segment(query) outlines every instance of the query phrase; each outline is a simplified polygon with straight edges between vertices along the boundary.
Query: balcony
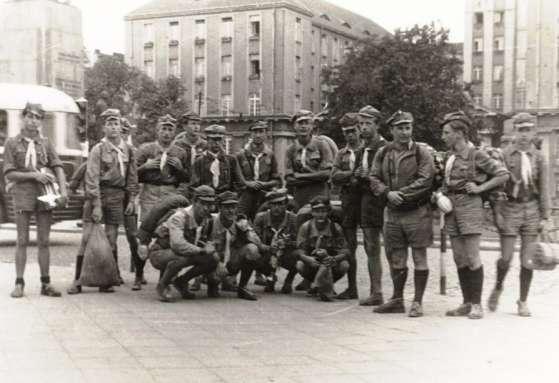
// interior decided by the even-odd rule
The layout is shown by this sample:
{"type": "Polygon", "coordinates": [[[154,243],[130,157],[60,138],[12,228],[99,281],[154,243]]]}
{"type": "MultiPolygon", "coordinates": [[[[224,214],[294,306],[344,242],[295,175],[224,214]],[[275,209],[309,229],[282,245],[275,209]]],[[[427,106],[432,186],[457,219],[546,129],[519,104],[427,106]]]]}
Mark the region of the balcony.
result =
{"type": "Polygon", "coordinates": [[[152,48],[154,47],[154,43],[151,41],[146,42],[144,44],[144,48],[152,48]]]}
{"type": "Polygon", "coordinates": [[[169,46],[179,46],[179,41],[177,40],[170,40],[169,42],[169,46]]]}
{"type": "Polygon", "coordinates": [[[204,83],[205,81],[205,76],[203,75],[199,75],[195,77],[195,82],[198,83],[204,83]]]}
{"type": "Polygon", "coordinates": [[[233,39],[233,38],[229,36],[230,37],[222,37],[221,40],[222,43],[231,43],[233,39]]]}
{"type": "Polygon", "coordinates": [[[206,39],[204,38],[196,37],[195,40],[195,45],[204,45],[206,41],[206,39]]]}
{"type": "Polygon", "coordinates": [[[256,73],[257,74],[253,74],[249,75],[249,80],[260,80],[261,76],[260,74],[256,73]]]}
{"type": "Polygon", "coordinates": [[[232,81],[233,77],[232,75],[226,75],[222,76],[222,81],[227,82],[228,82],[232,81]]]}

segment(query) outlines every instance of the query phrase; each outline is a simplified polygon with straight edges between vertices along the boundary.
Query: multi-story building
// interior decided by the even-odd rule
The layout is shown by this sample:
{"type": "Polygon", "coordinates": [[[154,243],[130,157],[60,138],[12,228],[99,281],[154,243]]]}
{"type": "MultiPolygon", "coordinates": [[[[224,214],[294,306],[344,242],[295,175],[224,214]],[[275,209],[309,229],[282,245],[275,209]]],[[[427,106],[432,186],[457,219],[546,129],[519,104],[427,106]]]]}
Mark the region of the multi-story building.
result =
{"type": "Polygon", "coordinates": [[[466,0],[466,22],[464,48],[464,81],[472,84],[472,93],[476,103],[492,110],[506,113],[522,110],[546,110],[559,108],[559,62],[558,58],[559,36],[559,0],[466,0]]]}
{"type": "Polygon", "coordinates": [[[0,3],[0,78],[0,82],[46,85],[59,89],[76,98],[81,97],[84,92],[84,48],[82,32],[81,11],[67,0],[10,0],[0,3]]]}
{"type": "Polygon", "coordinates": [[[171,75],[179,77],[184,81],[192,108],[203,116],[249,116],[290,114],[299,109],[320,110],[326,102],[327,89],[321,86],[321,70],[325,65],[332,66],[342,63],[345,51],[358,40],[374,35],[383,35],[388,33],[371,20],[322,0],[186,0],[178,1],[156,0],[126,15],[126,58],[130,64],[143,70],[154,79],[161,79],[171,75]]]}

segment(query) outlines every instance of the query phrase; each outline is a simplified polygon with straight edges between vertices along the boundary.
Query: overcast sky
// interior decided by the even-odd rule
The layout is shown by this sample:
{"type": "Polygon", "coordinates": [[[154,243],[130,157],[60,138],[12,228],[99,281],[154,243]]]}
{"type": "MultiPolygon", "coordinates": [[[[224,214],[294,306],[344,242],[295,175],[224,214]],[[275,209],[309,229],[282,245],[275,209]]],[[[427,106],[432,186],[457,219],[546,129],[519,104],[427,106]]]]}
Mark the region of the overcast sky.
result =
{"type": "MultiPolygon", "coordinates": [[[[411,26],[415,24],[423,24],[434,21],[451,30],[451,40],[457,42],[463,41],[465,0],[329,0],[331,2],[368,17],[390,31],[411,26]]],[[[99,48],[104,53],[120,52],[124,54],[124,16],[128,13],[148,2],[150,0],[71,0],[71,2],[82,10],[85,45],[90,53],[99,48]]]]}

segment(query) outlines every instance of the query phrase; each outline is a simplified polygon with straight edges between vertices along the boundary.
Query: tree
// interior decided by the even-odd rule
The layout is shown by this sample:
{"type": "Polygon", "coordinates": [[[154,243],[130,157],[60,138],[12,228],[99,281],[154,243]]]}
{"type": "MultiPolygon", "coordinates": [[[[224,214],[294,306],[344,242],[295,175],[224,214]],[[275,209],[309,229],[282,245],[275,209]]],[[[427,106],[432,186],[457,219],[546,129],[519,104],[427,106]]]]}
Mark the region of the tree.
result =
{"type": "MultiPolygon", "coordinates": [[[[439,125],[441,117],[448,112],[463,108],[465,104],[460,81],[462,63],[448,42],[448,30],[436,29],[433,24],[420,27],[418,26],[406,31],[397,30],[393,36],[375,37],[361,42],[353,49],[349,51],[344,64],[323,71],[324,81],[330,91],[328,99],[332,122],[339,118],[346,112],[355,111],[368,104],[375,106],[387,117],[399,109],[411,112],[414,116],[414,139],[428,143],[436,148],[442,147],[439,125]]],[[[340,141],[340,131],[334,121],[325,127],[325,132],[340,141]]],[[[383,122],[381,131],[386,137],[388,129],[383,122]]]]}
{"type": "Polygon", "coordinates": [[[138,143],[154,140],[155,136],[155,128],[158,118],[166,113],[177,117],[184,113],[188,106],[184,100],[185,88],[179,79],[172,76],[156,82],[139,70],[126,64],[117,56],[101,55],[92,68],[86,70],[85,77],[86,95],[89,105],[89,114],[88,139],[93,143],[98,141],[102,136],[102,127],[98,118],[101,113],[107,108],[119,108],[122,114],[138,126],[136,137],[138,143]]]}

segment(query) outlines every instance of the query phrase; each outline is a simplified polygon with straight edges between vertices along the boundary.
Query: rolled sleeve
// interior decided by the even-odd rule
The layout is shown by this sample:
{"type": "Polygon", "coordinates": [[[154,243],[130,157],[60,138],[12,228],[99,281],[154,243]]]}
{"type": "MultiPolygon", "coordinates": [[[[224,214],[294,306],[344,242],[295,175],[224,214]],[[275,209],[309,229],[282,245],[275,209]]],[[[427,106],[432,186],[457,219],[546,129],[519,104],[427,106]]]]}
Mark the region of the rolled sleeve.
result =
{"type": "Polygon", "coordinates": [[[538,161],[538,168],[539,174],[538,173],[539,184],[539,202],[540,212],[543,219],[548,219],[550,216],[551,204],[550,200],[549,185],[549,165],[547,161],[543,156],[539,156],[538,161]]]}
{"type": "Polygon", "coordinates": [[[49,141],[46,141],[45,145],[45,149],[46,151],[48,164],[46,165],[50,168],[61,167],[63,167],[62,162],[53,146],[49,141]]]}
{"type": "Polygon", "coordinates": [[[478,150],[475,156],[475,164],[476,168],[481,170],[485,173],[493,177],[497,177],[505,175],[509,175],[509,172],[505,166],[498,161],[492,158],[486,153],[482,151],[478,150]]]}
{"type": "Polygon", "coordinates": [[[13,171],[17,171],[17,166],[15,158],[16,142],[11,138],[6,141],[4,149],[3,160],[3,172],[4,176],[13,171]]]}

